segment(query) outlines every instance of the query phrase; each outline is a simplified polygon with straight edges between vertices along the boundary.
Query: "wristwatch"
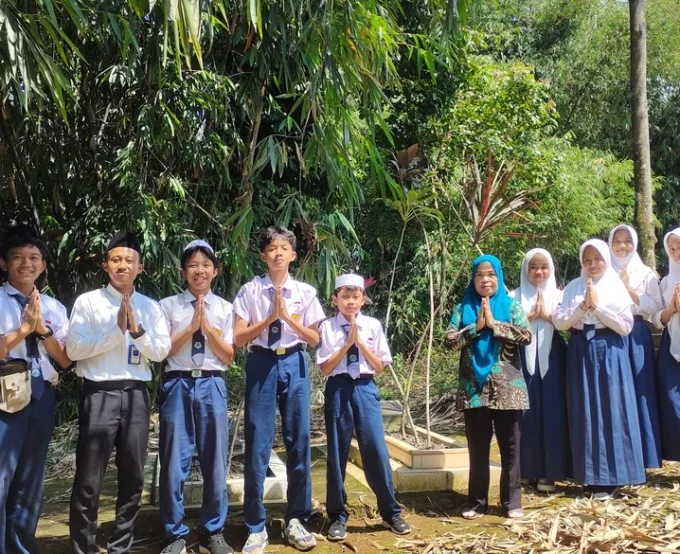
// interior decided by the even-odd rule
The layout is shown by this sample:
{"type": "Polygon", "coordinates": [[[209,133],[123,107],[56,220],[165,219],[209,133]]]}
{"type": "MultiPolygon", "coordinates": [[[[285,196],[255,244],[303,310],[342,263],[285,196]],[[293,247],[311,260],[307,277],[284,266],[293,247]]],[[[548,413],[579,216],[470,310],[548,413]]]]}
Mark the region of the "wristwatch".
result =
{"type": "Polygon", "coordinates": [[[129,334],[131,338],[136,339],[142,336],[146,333],[146,331],[140,323],[136,326],[138,327],[138,332],[134,333],[130,331],[129,334]]]}
{"type": "Polygon", "coordinates": [[[39,334],[37,333],[35,334],[37,338],[38,339],[42,341],[46,340],[54,335],[54,331],[53,330],[50,326],[46,326],[48,330],[47,332],[43,334],[39,334]]]}

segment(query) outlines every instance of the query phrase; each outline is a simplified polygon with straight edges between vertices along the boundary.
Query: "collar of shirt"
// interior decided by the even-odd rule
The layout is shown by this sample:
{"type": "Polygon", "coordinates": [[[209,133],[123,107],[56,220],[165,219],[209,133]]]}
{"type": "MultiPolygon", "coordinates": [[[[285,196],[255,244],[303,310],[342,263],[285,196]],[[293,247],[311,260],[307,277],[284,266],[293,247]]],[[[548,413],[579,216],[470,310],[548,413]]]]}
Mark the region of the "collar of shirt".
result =
{"type": "MultiPolygon", "coordinates": [[[[363,314],[361,312],[357,312],[355,316],[355,320],[357,324],[357,328],[362,331],[365,323],[363,314]]],[[[351,325],[351,322],[345,318],[345,317],[339,310],[336,316],[338,322],[341,327],[345,325],[351,325]]]]}
{"type": "MultiPolygon", "coordinates": [[[[23,294],[7,282],[3,284],[3,287],[8,295],[11,296],[18,295],[18,294],[23,296],[23,294]]],[[[34,289],[35,291],[35,285],[34,287],[33,291],[34,289]]]]}
{"type": "MultiPolygon", "coordinates": [[[[288,272],[285,282],[281,285],[283,292],[284,296],[289,297],[292,295],[293,288],[294,284],[293,279],[288,272]]],[[[262,281],[262,285],[263,289],[268,290],[275,290],[277,285],[274,285],[268,272],[264,277],[262,281]]]]}
{"type": "MultiPolygon", "coordinates": [[[[119,303],[124,295],[119,291],[110,283],[104,288],[111,297],[113,299],[119,303]]],[[[135,295],[136,289],[133,288],[133,292],[130,295],[131,302],[135,295]]]]}
{"type": "MultiPolygon", "coordinates": [[[[183,298],[186,303],[190,304],[197,299],[187,288],[183,293],[183,298]]],[[[204,295],[204,301],[207,306],[210,306],[214,298],[214,295],[211,289],[208,294],[204,295]]]]}

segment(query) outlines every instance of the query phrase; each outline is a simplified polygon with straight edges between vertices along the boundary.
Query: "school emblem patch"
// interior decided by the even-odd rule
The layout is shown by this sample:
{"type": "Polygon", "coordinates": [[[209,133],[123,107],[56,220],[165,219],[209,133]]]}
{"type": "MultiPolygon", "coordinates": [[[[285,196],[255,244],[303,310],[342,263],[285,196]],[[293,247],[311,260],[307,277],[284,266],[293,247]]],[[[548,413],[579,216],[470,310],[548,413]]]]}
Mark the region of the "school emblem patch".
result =
{"type": "Polygon", "coordinates": [[[31,374],[33,378],[37,378],[40,377],[41,373],[39,369],[33,369],[31,373],[31,374]]]}
{"type": "Polygon", "coordinates": [[[194,348],[199,349],[202,347],[202,343],[198,341],[194,343],[194,348]]]}
{"type": "Polygon", "coordinates": [[[275,334],[279,332],[279,328],[277,327],[272,327],[271,331],[275,334]]]}
{"type": "Polygon", "coordinates": [[[358,357],[356,355],[352,354],[349,358],[350,363],[356,363],[358,361],[358,357]]]}

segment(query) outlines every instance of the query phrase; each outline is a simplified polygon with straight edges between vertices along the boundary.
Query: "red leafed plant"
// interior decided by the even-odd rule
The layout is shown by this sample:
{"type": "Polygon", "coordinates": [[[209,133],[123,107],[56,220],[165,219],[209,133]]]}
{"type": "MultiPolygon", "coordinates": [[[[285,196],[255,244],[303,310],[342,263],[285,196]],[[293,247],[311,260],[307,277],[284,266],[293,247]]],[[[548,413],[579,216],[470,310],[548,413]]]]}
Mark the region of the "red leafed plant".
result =
{"type": "Polygon", "coordinates": [[[495,169],[492,152],[489,147],[483,178],[474,155],[468,155],[467,160],[466,171],[463,179],[464,197],[472,226],[472,232],[474,243],[479,244],[491,229],[510,218],[519,215],[520,211],[531,205],[530,195],[533,191],[520,191],[509,194],[507,188],[516,171],[516,162],[507,163],[503,160],[495,169]]]}

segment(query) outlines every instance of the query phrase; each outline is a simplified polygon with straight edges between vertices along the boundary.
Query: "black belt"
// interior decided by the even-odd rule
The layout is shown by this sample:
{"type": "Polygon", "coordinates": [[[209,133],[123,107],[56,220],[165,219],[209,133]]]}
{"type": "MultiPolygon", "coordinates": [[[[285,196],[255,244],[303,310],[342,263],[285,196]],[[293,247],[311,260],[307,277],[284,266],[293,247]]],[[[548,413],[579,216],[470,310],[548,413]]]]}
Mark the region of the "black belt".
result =
{"type": "Polygon", "coordinates": [[[301,351],[303,348],[301,344],[298,344],[291,347],[284,348],[278,349],[272,349],[264,347],[257,345],[253,345],[249,348],[251,352],[256,352],[265,354],[269,354],[275,356],[286,356],[295,352],[301,351]]]}
{"type": "Polygon", "coordinates": [[[165,379],[178,378],[198,378],[217,377],[221,377],[224,373],[220,370],[174,370],[165,372],[164,377],[165,379]]]}
{"type": "Polygon", "coordinates": [[[375,375],[371,374],[363,374],[356,378],[353,377],[347,373],[342,373],[331,376],[333,377],[339,377],[347,380],[354,381],[362,381],[373,380],[375,375]]]}
{"type": "Polygon", "coordinates": [[[139,390],[146,389],[147,383],[146,381],[134,380],[127,379],[121,380],[95,381],[83,378],[82,385],[85,392],[105,391],[128,390],[132,389],[139,390]]]}
{"type": "Polygon", "coordinates": [[[644,321],[644,317],[641,315],[634,315],[634,321],[644,321]]]}

